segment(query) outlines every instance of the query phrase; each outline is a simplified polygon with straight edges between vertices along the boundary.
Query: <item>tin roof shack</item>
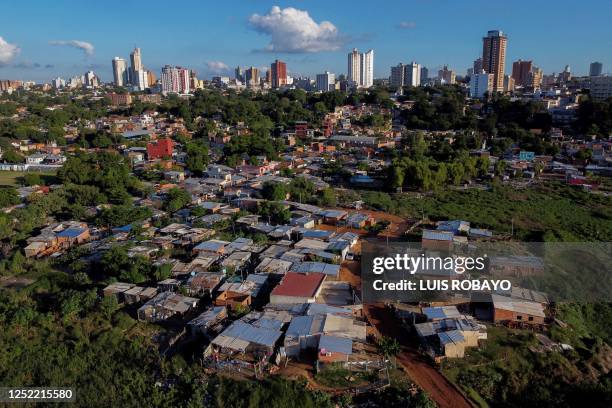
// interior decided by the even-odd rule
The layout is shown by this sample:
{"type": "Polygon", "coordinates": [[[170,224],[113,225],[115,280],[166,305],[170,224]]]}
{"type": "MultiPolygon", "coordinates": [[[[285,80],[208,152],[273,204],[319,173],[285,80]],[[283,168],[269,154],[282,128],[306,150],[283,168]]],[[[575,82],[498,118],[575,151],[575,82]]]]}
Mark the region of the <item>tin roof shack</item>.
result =
{"type": "Polygon", "coordinates": [[[279,259],[268,257],[266,257],[256,266],[255,271],[257,273],[262,273],[271,274],[276,276],[281,277],[288,272],[292,265],[292,262],[286,261],[279,259]]]}
{"type": "Polygon", "coordinates": [[[265,318],[253,320],[248,315],[234,322],[229,326],[211,342],[210,351],[221,358],[251,361],[264,361],[269,360],[274,353],[276,345],[283,333],[280,330],[284,323],[280,321],[265,318]]]}
{"type": "Polygon", "coordinates": [[[370,226],[375,225],[376,221],[373,217],[367,214],[359,213],[355,212],[348,215],[346,219],[346,224],[349,228],[360,229],[367,227],[365,226],[370,226]]]}
{"type": "Polygon", "coordinates": [[[226,306],[231,309],[238,305],[245,306],[249,306],[258,299],[264,288],[267,287],[269,275],[265,274],[250,274],[244,281],[233,282],[227,281],[219,289],[220,293],[213,303],[217,306],[226,306]]]}
{"type": "Polygon", "coordinates": [[[251,253],[243,251],[237,251],[232,253],[226,258],[221,262],[222,269],[228,272],[239,273],[246,269],[249,264],[251,257],[251,253]]]}
{"type": "Polygon", "coordinates": [[[124,293],[136,285],[128,283],[120,282],[115,282],[103,288],[103,296],[107,297],[110,296],[115,296],[119,304],[124,303],[125,299],[124,293]]]}
{"type": "Polygon", "coordinates": [[[219,332],[222,324],[227,318],[228,315],[226,306],[216,306],[207,310],[192,320],[187,323],[187,329],[191,335],[201,335],[207,337],[212,334],[219,332]]]}
{"type": "Polygon", "coordinates": [[[212,297],[212,293],[220,286],[223,276],[221,273],[211,272],[198,272],[189,277],[185,285],[186,292],[189,296],[204,297],[212,297]]]}
{"type": "Polygon", "coordinates": [[[427,352],[435,359],[443,357],[454,358],[460,358],[464,356],[466,347],[478,347],[478,339],[486,339],[486,332],[483,332],[484,326],[477,324],[474,319],[468,316],[460,314],[454,306],[424,308],[423,312],[431,320],[424,323],[415,324],[415,329],[421,341],[427,352]]]}
{"type": "Polygon", "coordinates": [[[545,319],[544,306],[540,303],[528,301],[523,301],[500,295],[492,294],[491,296],[493,311],[493,321],[496,323],[511,324],[515,323],[526,324],[545,324],[545,319]]]}
{"type": "Polygon", "coordinates": [[[339,276],[340,265],[326,263],[320,262],[303,262],[299,263],[295,263],[290,267],[290,272],[301,273],[301,274],[318,273],[324,274],[328,280],[337,280],[339,276]]]}
{"type": "Polygon", "coordinates": [[[198,303],[199,299],[184,296],[171,292],[160,292],[157,296],[145,303],[142,307],[138,309],[138,319],[142,321],[153,322],[166,320],[176,315],[180,316],[184,315],[189,311],[196,307],[198,303]]]}
{"type": "Polygon", "coordinates": [[[128,290],[123,293],[125,299],[125,303],[128,304],[138,303],[143,301],[147,301],[152,298],[157,294],[157,289],[150,287],[143,287],[135,286],[128,290]]]}
{"type": "Polygon", "coordinates": [[[492,256],[489,260],[489,272],[492,276],[507,277],[525,277],[544,274],[545,267],[543,259],[535,256],[526,256],[512,255],[510,256],[492,256]]]}
{"type": "Polygon", "coordinates": [[[315,303],[316,299],[320,292],[326,275],[322,273],[303,273],[287,272],[279,284],[272,291],[270,297],[270,303],[276,304],[285,303],[289,304],[296,303],[315,303]]]}
{"type": "Polygon", "coordinates": [[[352,354],[352,349],[353,343],[350,339],[326,335],[322,335],[320,338],[318,348],[318,356],[317,361],[324,364],[339,363],[347,363],[350,355],[352,354]]]}
{"type": "Polygon", "coordinates": [[[199,255],[214,255],[221,256],[225,254],[225,248],[230,242],[213,239],[214,240],[209,240],[201,243],[194,247],[193,252],[199,255]]]}
{"type": "Polygon", "coordinates": [[[448,251],[452,250],[453,246],[454,235],[451,231],[424,230],[422,230],[422,239],[421,244],[423,249],[448,251]]]}
{"type": "Polygon", "coordinates": [[[322,216],[324,223],[332,225],[339,225],[344,221],[347,216],[347,212],[342,210],[324,210],[318,215],[322,216]]]}

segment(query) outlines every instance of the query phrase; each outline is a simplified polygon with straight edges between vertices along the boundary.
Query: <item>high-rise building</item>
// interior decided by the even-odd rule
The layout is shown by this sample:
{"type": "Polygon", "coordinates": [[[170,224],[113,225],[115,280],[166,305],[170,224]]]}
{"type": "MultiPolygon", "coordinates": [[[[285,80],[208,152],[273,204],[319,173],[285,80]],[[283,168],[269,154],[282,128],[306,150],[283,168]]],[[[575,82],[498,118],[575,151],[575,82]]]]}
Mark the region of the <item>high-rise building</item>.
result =
{"type": "Polygon", "coordinates": [[[286,63],[278,60],[275,60],[271,65],[270,71],[271,75],[271,86],[274,88],[280,88],[287,85],[287,74],[286,63]]]}
{"type": "Polygon", "coordinates": [[[404,80],[406,86],[416,87],[421,85],[421,65],[414,61],[404,66],[404,80]]]}
{"type": "Polygon", "coordinates": [[[473,63],[473,73],[480,73],[483,69],[483,62],[482,58],[477,58],[473,63]]]}
{"type": "Polygon", "coordinates": [[[511,75],[514,80],[516,85],[524,87],[529,86],[530,77],[533,67],[532,61],[525,61],[520,59],[517,61],[513,62],[512,69],[512,75],[511,75]]]}
{"type": "Polygon", "coordinates": [[[571,80],[572,76],[571,73],[571,69],[569,65],[567,65],[563,68],[565,69],[559,74],[559,82],[563,84],[571,80]]]}
{"type": "Polygon", "coordinates": [[[317,74],[316,79],[316,89],[319,91],[326,92],[331,91],[335,89],[335,74],[327,71],[322,74],[317,74]]]}
{"type": "Polygon", "coordinates": [[[507,39],[503,32],[498,30],[491,30],[483,39],[483,50],[482,63],[484,71],[494,75],[492,92],[503,92],[507,39]]]}
{"type": "Polygon", "coordinates": [[[591,79],[591,83],[590,94],[593,99],[598,100],[604,100],[608,98],[612,97],[612,76],[605,76],[601,75],[599,76],[595,76],[591,79]]]}
{"type": "Polygon", "coordinates": [[[423,85],[427,84],[429,77],[429,73],[428,68],[427,68],[424,66],[421,67],[420,77],[421,81],[421,85],[423,85]]]}
{"type": "Polygon", "coordinates": [[[67,82],[63,79],[64,78],[58,77],[52,80],[52,84],[53,88],[58,89],[65,87],[66,83],[67,82]]]}
{"type": "Polygon", "coordinates": [[[442,69],[438,71],[438,77],[441,82],[448,85],[451,85],[456,83],[456,74],[453,70],[447,69],[449,68],[445,65],[442,69]]]}
{"type": "Polygon", "coordinates": [[[602,74],[603,68],[603,64],[600,62],[594,62],[590,64],[589,72],[589,76],[593,77],[594,76],[601,76],[602,74]]]}
{"type": "Polygon", "coordinates": [[[162,93],[173,93],[182,94],[189,93],[191,88],[190,85],[190,70],[180,67],[167,65],[162,68],[161,81],[162,93]]]}
{"type": "Polygon", "coordinates": [[[421,85],[421,77],[422,69],[421,65],[415,62],[411,62],[410,64],[406,64],[400,63],[396,66],[391,68],[391,72],[390,83],[392,86],[401,87],[408,86],[415,87],[421,85]]]}
{"type": "Polygon", "coordinates": [[[135,48],[131,54],[130,53],[131,68],[133,72],[135,72],[143,69],[144,68],[142,63],[141,52],[140,48],[135,48]]]}
{"type": "Polygon", "coordinates": [[[112,61],[113,76],[115,85],[120,87],[127,85],[129,81],[129,77],[127,64],[125,60],[119,57],[115,57],[112,61]]]}
{"type": "Polygon", "coordinates": [[[92,87],[94,88],[99,86],[100,82],[100,81],[97,75],[92,71],[89,71],[85,73],[84,78],[83,85],[87,87],[92,87]]]}
{"type": "Polygon", "coordinates": [[[514,79],[510,76],[508,75],[504,75],[504,86],[503,91],[506,93],[513,92],[515,88],[515,83],[514,79]]]}
{"type": "Polygon", "coordinates": [[[347,81],[353,81],[356,85],[360,85],[361,76],[361,55],[355,47],[348,55],[347,81]]]}
{"type": "Polygon", "coordinates": [[[479,73],[475,73],[471,76],[470,81],[470,97],[475,98],[482,99],[486,96],[492,92],[494,80],[494,74],[485,73],[483,69],[479,73]]]}
{"type": "Polygon", "coordinates": [[[154,72],[149,70],[146,70],[147,76],[147,84],[149,88],[155,84],[157,80],[156,76],[154,72]]]}
{"type": "Polygon", "coordinates": [[[529,79],[528,86],[534,89],[534,90],[539,89],[541,89],[543,78],[543,71],[539,68],[535,66],[534,65],[529,75],[529,79]]]}
{"type": "Polygon", "coordinates": [[[404,67],[405,67],[403,63],[400,63],[396,66],[391,67],[390,81],[390,85],[396,87],[403,87],[405,83],[404,72],[404,67]]]}
{"type": "Polygon", "coordinates": [[[243,76],[243,72],[240,66],[237,66],[235,69],[235,79],[241,82],[245,81],[244,80],[243,76]]]}
{"type": "Polygon", "coordinates": [[[369,50],[364,53],[360,53],[355,47],[348,55],[347,79],[355,85],[359,87],[367,88],[373,86],[374,72],[374,50],[369,50]]]}
{"type": "Polygon", "coordinates": [[[374,51],[371,49],[361,55],[361,77],[360,85],[365,88],[369,88],[373,85],[374,73],[374,51]]]}
{"type": "Polygon", "coordinates": [[[258,68],[254,67],[251,67],[246,70],[244,75],[245,77],[245,81],[247,86],[251,87],[260,85],[260,73],[258,68]]]}

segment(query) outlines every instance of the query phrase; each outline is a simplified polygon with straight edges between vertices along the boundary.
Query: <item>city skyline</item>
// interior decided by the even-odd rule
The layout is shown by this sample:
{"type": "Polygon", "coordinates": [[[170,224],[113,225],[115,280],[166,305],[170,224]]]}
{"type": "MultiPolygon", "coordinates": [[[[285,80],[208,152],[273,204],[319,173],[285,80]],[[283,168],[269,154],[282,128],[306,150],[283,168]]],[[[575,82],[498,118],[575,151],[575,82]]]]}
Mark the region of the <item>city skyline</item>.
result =
{"type": "Polygon", "coordinates": [[[578,13],[593,23],[579,29],[567,29],[579,15],[562,11],[563,0],[554,9],[546,9],[546,18],[558,23],[546,27],[536,23],[538,13],[522,13],[520,8],[478,1],[470,8],[452,2],[419,0],[408,4],[397,3],[393,22],[389,18],[385,8],[358,1],[350,10],[341,4],[313,2],[273,3],[266,5],[240,1],[232,3],[235,7],[184,3],[200,20],[191,24],[168,22],[166,16],[156,12],[144,19],[133,18],[138,5],[131,2],[97,4],[84,10],[74,2],[65,2],[55,5],[39,4],[34,12],[25,4],[11,5],[12,12],[28,18],[7,19],[0,30],[0,78],[49,82],[58,75],[67,78],[93,69],[105,83],[113,80],[111,62],[115,56],[129,61],[129,53],[137,46],[146,54],[146,67],[158,75],[165,64],[185,66],[198,72],[198,76],[208,79],[215,74],[232,75],[235,66],[258,67],[263,74],[275,58],[286,62],[288,75],[313,77],[326,71],[346,75],[346,55],[353,48],[375,50],[374,78],[388,78],[390,67],[404,61],[414,61],[436,72],[445,65],[462,75],[482,53],[482,37],[490,30],[502,30],[508,37],[505,73],[510,74],[512,61],[531,60],[546,73],[559,72],[568,64],[576,75],[588,74],[590,62],[603,62],[603,71],[608,72],[612,63],[606,51],[612,47],[612,39],[598,36],[596,25],[605,23],[606,10],[612,11],[612,5],[602,1],[589,1],[594,7],[582,7],[578,13]],[[41,30],[49,16],[57,21],[51,29],[41,30]]]}

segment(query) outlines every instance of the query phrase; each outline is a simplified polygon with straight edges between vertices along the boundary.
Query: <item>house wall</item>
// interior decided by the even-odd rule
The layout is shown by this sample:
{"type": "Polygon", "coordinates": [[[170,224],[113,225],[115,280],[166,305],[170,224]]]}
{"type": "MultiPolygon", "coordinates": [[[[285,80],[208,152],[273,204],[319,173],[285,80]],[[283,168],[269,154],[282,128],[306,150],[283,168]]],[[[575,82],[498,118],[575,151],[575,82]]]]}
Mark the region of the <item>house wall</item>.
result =
{"type": "Polygon", "coordinates": [[[522,322],[534,324],[544,324],[544,318],[539,316],[532,316],[526,313],[519,313],[512,311],[499,308],[494,308],[494,322],[512,321],[517,322],[522,322]]]}
{"type": "Polygon", "coordinates": [[[331,352],[323,354],[319,352],[318,355],[318,361],[322,363],[348,362],[348,355],[342,353],[336,352],[331,352]]]}

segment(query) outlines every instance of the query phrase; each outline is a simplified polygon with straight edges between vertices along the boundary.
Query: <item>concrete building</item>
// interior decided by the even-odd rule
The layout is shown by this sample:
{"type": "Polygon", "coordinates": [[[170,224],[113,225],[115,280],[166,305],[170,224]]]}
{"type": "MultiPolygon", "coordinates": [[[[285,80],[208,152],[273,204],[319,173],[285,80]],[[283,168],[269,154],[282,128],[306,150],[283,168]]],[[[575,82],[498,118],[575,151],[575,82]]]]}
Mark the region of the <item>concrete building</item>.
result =
{"type": "Polygon", "coordinates": [[[245,81],[247,86],[251,87],[260,85],[260,72],[258,68],[254,67],[249,67],[251,68],[246,69],[244,76],[245,81]]]}
{"type": "Polygon", "coordinates": [[[370,50],[364,53],[360,53],[355,47],[348,55],[347,79],[358,87],[368,88],[373,85],[374,67],[374,51],[370,50]]]}
{"type": "Polygon", "coordinates": [[[483,53],[482,60],[483,68],[486,73],[493,74],[493,87],[492,92],[503,92],[504,86],[505,61],[506,57],[507,38],[502,31],[496,30],[491,30],[483,39],[483,53]]]}
{"type": "Polygon", "coordinates": [[[270,72],[269,70],[271,76],[271,80],[270,80],[272,88],[279,88],[283,87],[287,85],[287,72],[286,63],[278,60],[275,60],[271,65],[270,72]]]}
{"type": "Polygon", "coordinates": [[[123,86],[127,85],[129,81],[129,77],[127,63],[125,60],[119,57],[115,57],[112,61],[112,65],[114,82],[116,86],[123,86]]]}
{"type": "Polygon", "coordinates": [[[589,72],[589,76],[593,77],[594,76],[600,76],[602,75],[603,65],[601,62],[594,62],[590,64],[589,72]]]}
{"type": "Polygon", "coordinates": [[[442,83],[446,84],[451,85],[456,83],[456,74],[453,70],[449,70],[447,66],[445,65],[442,69],[438,71],[438,77],[442,83]]]}
{"type": "Polygon", "coordinates": [[[180,67],[167,65],[162,68],[161,79],[162,93],[190,93],[190,70],[180,67]]]}
{"type": "Polygon", "coordinates": [[[511,76],[514,80],[517,86],[525,87],[529,86],[530,77],[533,67],[533,63],[531,60],[525,61],[520,59],[517,61],[513,62],[512,70],[512,74],[511,76]]]}
{"type": "Polygon", "coordinates": [[[335,74],[327,71],[322,74],[317,74],[316,81],[316,90],[324,92],[331,91],[335,89],[335,74]]]}
{"type": "Polygon", "coordinates": [[[56,78],[52,80],[52,84],[53,88],[58,89],[60,89],[66,86],[66,82],[63,78],[59,77],[56,78]]]}
{"type": "Polygon", "coordinates": [[[598,100],[604,100],[608,98],[612,97],[612,76],[595,76],[591,78],[591,86],[590,93],[593,99],[598,100]]]}
{"type": "Polygon", "coordinates": [[[421,75],[422,69],[421,65],[414,62],[409,63],[411,64],[406,64],[400,63],[396,66],[391,68],[390,85],[400,87],[407,86],[411,86],[413,87],[421,85],[421,75]]]}
{"type": "Polygon", "coordinates": [[[470,81],[470,97],[479,99],[483,99],[486,95],[491,93],[493,86],[494,76],[481,70],[481,72],[476,74],[472,74],[470,81]]]}

